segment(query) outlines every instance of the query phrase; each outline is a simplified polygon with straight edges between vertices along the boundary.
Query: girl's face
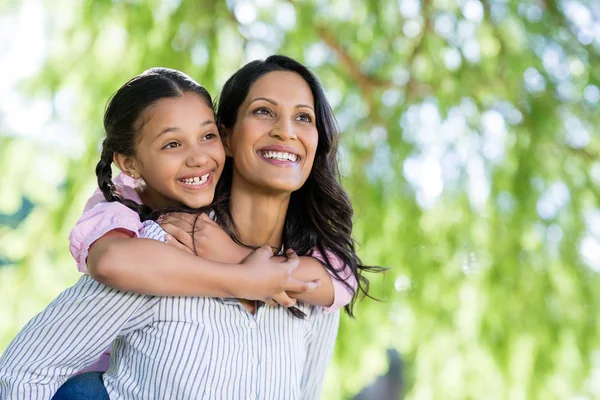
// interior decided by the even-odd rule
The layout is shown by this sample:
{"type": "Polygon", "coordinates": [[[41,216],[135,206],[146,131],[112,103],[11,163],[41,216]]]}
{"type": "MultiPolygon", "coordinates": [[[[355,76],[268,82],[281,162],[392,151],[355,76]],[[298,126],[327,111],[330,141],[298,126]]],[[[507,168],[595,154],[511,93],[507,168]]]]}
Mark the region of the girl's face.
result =
{"type": "Polygon", "coordinates": [[[318,134],[315,121],[314,100],[310,87],[300,75],[287,71],[275,71],[264,75],[253,84],[245,100],[238,110],[237,121],[227,139],[227,152],[234,159],[233,180],[239,184],[245,184],[255,189],[271,192],[290,193],[301,188],[307,179],[311,171],[318,142],[318,134]]]}
{"type": "Polygon", "coordinates": [[[162,99],[145,111],[138,122],[138,138],[134,157],[117,156],[130,159],[117,164],[125,167],[125,172],[144,179],[146,185],[141,196],[145,204],[153,208],[184,205],[193,209],[208,205],[213,201],[216,184],[221,174],[225,159],[224,149],[216,126],[213,109],[207,105],[205,100],[195,93],[189,92],[179,97],[162,99]]]}

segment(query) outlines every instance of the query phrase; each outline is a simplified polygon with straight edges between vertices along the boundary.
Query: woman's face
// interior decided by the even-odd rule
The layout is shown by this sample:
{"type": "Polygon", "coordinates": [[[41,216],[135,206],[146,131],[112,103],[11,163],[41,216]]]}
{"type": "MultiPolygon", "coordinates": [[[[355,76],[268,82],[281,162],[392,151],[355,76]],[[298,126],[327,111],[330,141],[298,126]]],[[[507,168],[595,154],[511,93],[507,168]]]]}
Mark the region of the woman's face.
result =
{"type": "Polygon", "coordinates": [[[293,72],[285,71],[275,71],[264,75],[252,85],[246,98],[238,110],[237,121],[227,138],[227,154],[233,158],[233,181],[237,185],[246,185],[256,190],[279,193],[290,193],[301,188],[310,174],[313,164],[318,141],[318,132],[316,126],[313,95],[309,86],[301,76],[293,72]]]}

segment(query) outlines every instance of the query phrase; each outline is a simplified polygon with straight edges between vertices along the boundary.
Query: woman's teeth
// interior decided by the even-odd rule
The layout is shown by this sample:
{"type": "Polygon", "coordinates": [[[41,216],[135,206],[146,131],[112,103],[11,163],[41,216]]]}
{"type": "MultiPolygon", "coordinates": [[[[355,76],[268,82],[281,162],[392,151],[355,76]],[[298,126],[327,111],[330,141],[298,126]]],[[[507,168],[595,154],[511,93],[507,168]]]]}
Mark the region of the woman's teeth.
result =
{"type": "Polygon", "coordinates": [[[298,156],[294,154],[285,152],[266,151],[262,151],[261,154],[264,157],[270,159],[275,159],[283,161],[290,161],[295,162],[298,158],[298,156]]]}
{"type": "Polygon", "coordinates": [[[188,178],[184,179],[180,179],[180,181],[186,184],[191,185],[201,185],[205,183],[208,179],[210,173],[208,173],[204,175],[199,177],[188,178]]]}

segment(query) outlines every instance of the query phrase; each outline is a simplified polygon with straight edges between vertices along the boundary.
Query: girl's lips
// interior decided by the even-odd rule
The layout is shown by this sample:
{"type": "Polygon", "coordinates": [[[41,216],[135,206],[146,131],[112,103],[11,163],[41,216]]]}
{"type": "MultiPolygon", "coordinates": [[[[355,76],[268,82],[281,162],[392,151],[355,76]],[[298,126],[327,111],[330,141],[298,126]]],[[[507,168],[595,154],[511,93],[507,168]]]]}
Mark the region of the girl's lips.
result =
{"type": "Polygon", "coordinates": [[[187,189],[194,190],[201,190],[211,186],[213,178],[213,172],[209,172],[209,173],[199,176],[181,179],[177,179],[178,183],[187,189]]]}

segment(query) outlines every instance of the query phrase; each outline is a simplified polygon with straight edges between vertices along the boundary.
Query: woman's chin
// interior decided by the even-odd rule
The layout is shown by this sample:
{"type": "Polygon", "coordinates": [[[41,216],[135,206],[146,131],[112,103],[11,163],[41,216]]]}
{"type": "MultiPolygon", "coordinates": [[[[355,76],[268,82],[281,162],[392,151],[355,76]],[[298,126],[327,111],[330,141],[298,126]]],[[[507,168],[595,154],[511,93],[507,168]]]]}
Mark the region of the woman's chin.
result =
{"type": "Polygon", "coordinates": [[[277,193],[286,194],[290,194],[298,190],[302,187],[303,183],[293,182],[270,182],[263,188],[267,191],[277,193]]]}

